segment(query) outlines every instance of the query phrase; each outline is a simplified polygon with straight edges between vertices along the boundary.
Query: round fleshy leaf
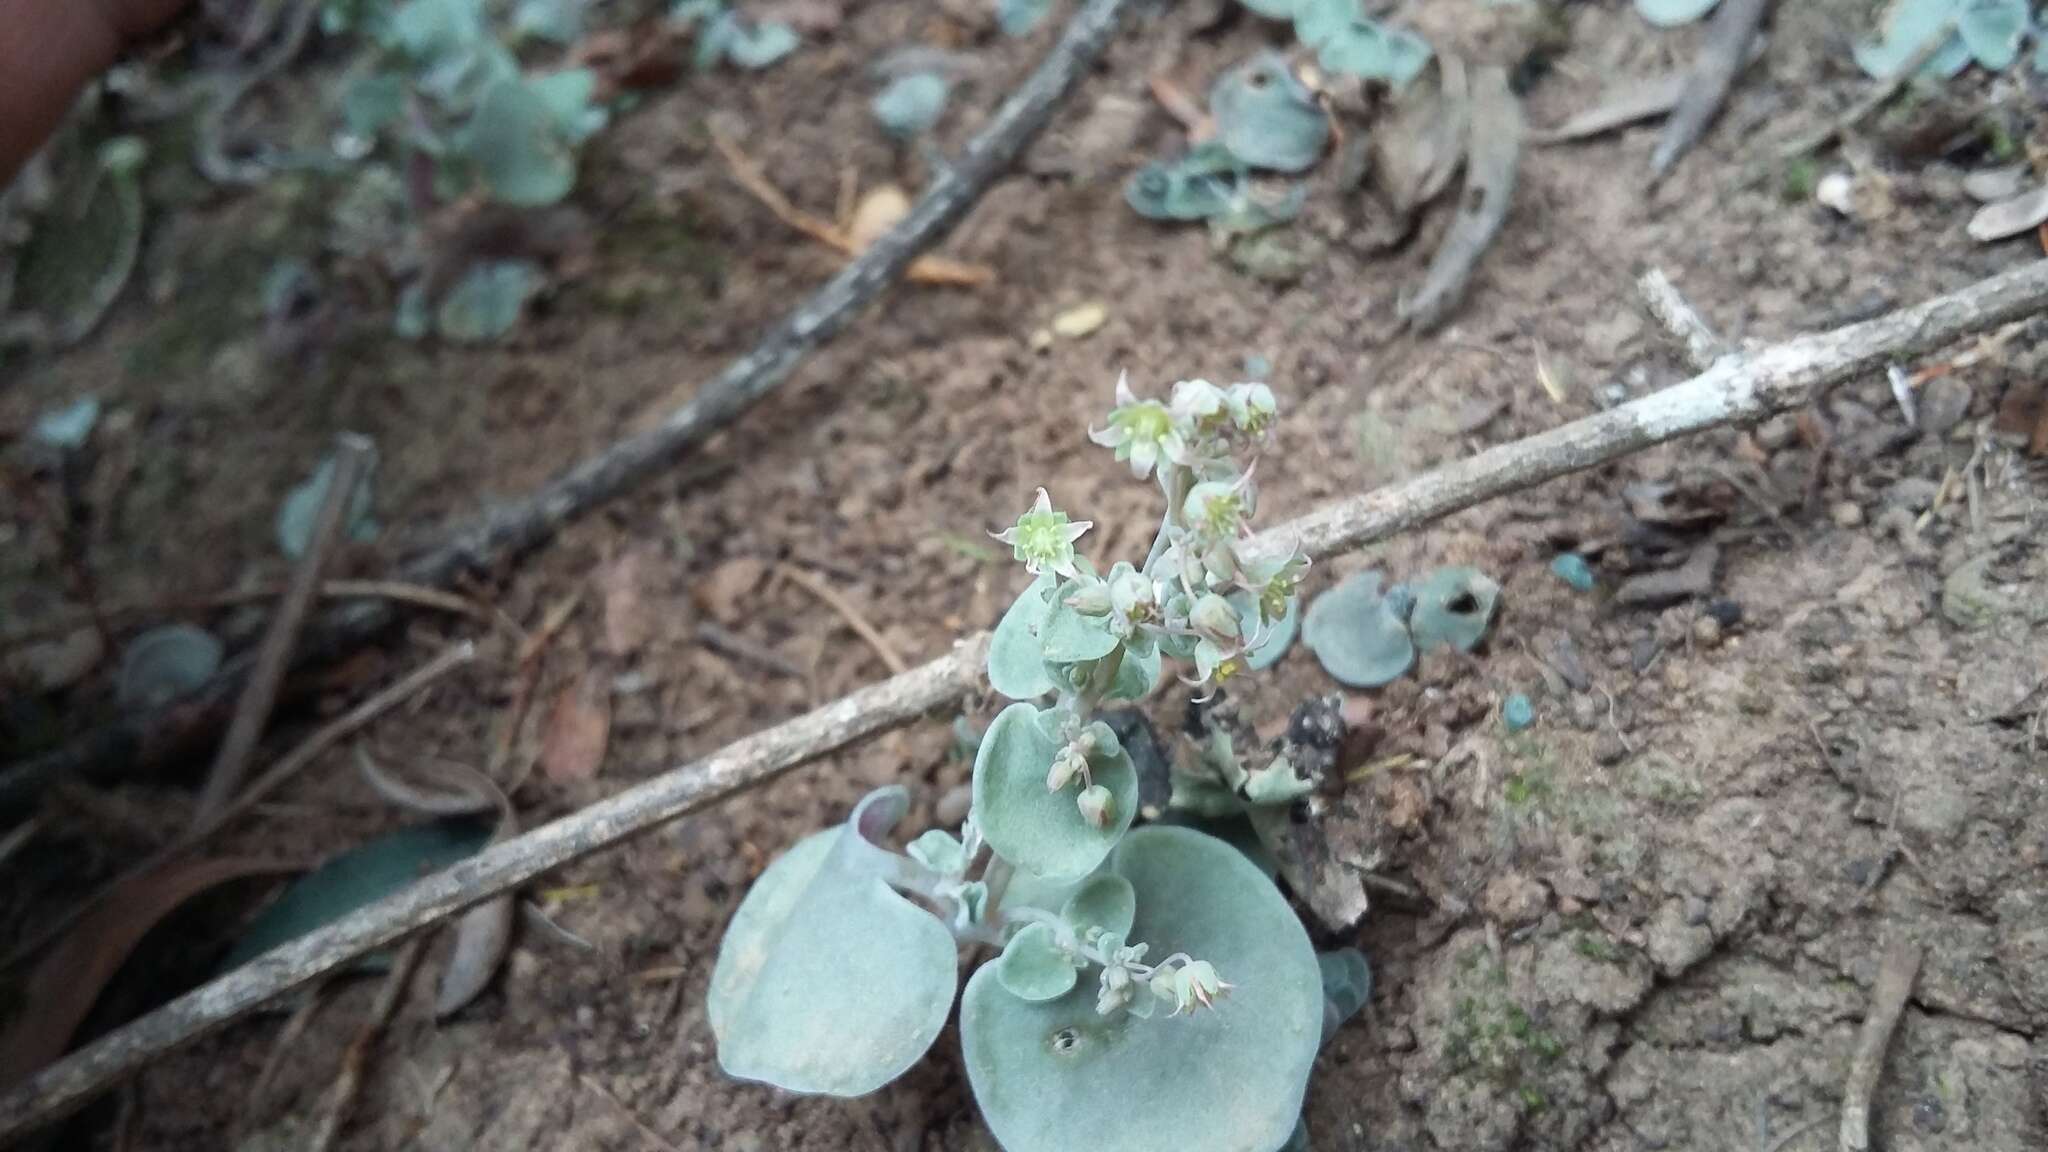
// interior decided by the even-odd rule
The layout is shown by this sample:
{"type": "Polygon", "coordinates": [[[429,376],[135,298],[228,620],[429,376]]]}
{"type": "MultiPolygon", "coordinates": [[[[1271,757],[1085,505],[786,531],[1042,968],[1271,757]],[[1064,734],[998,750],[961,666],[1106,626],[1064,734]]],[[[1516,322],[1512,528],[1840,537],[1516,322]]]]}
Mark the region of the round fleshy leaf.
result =
{"type": "Polygon", "coordinates": [[[1060,916],[1085,938],[1088,928],[1100,928],[1120,938],[1127,937],[1136,916],[1136,894],[1129,881],[1115,873],[1099,872],[1085,879],[1060,908],[1060,916]]]}
{"type": "Polygon", "coordinates": [[[1302,638],[1330,676],[1349,687],[1367,688],[1383,686],[1405,674],[1415,661],[1416,648],[1402,617],[1381,590],[1381,576],[1376,572],[1363,570],[1314,599],[1302,620],[1302,638]]]}
{"type": "Polygon", "coordinates": [[[493,198],[517,207],[542,207],[558,202],[573,188],[576,172],[574,153],[561,131],[557,111],[547,98],[519,76],[494,80],[485,90],[465,132],[464,149],[477,166],[493,198]]]}
{"type": "Polygon", "coordinates": [[[1056,687],[1044,664],[1042,632],[1052,609],[1050,598],[1057,584],[1057,577],[1049,573],[1041,575],[1032,582],[1005,613],[993,633],[988,658],[988,675],[992,687],[1002,695],[1018,700],[1034,699],[1052,692],[1056,687]]]}
{"type": "Polygon", "coordinates": [[[436,313],[436,329],[442,336],[459,343],[481,343],[497,340],[508,334],[517,323],[528,299],[542,287],[543,275],[538,267],[526,261],[486,261],[472,266],[442,301],[436,313]]]}
{"type": "Polygon", "coordinates": [[[1424,651],[1446,646],[1469,652],[1475,649],[1484,637],[1497,608],[1500,585],[1476,570],[1468,567],[1447,567],[1433,571],[1415,587],[1415,603],[1409,618],[1410,630],[1417,648],[1424,651]]]}
{"type": "Polygon", "coordinates": [[[1241,0],[1245,8],[1262,17],[1277,20],[1290,20],[1294,18],[1297,9],[1300,5],[1300,0],[1241,0]]]}
{"type": "Polygon", "coordinates": [[[1956,13],[1957,33],[1978,65],[1992,71],[2001,71],[2010,66],[2018,57],[2022,41],[2030,25],[2027,0],[1963,0],[1956,13]]]}
{"type": "Polygon", "coordinates": [[[1281,1147],[1294,1128],[1319,1040],[1323,1014],[1322,979],[1306,932],[1275,886],[1232,847],[1190,830],[1149,825],[1130,834],[1112,857],[1111,870],[1132,882],[1138,901],[1131,939],[1149,944],[1148,959],[1184,952],[1210,962],[1233,989],[1214,1006],[1191,1015],[1098,1015],[1096,981],[1087,980],[1059,999],[1031,1004],[1011,995],[987,967],[975,974],[963,998],[960,1029],[971,1084],[989,1128],[1007,1152],[1065,1152],[1087,1148],[1241,1149],[1262,1152],[1281,1147]]]}
{"type": "Polygon", "coordinates": [[[1718,0],[1636,0],[1636,8],[1646,21],[1656,27],[1665,28],[1679,27],[1698,21],[1714,8],[1718,0]]]}
{"type": "Polygon", "coordinates": [[[1351,24],[1366,19],[1359,0],[1298,0],[1294,17],[1296,37],[1303,45],[1318,50],[1327,42],[1341,33],[1351,24]]]}
{"type": "Polygon", "coordinates": [[[1045,662],[1055,664],[1072,664],[1098,660],[1108,655],[1118,645],[1117,637],[1109,631],[1108,617],[1085,616],[1067,604],[1059,602],[1057,590],[1043,633],[1043,658],[1045,662]]]}
{"type": "Polygon", "coordinates": [[[767,1082],[794,1092],[854,1096],[880,1088],[919,1060],[946,1024],[957,982],[956,946],[952,934],[938,919],[891,889],[871,867],[870,846],[850,824],[809,836],[768,868],[753,886],[726,930],[713,973],[706,1005],[722,1068],[737,1078],[767,1082]]]}
{"type": "Polygon", "coordinates": [[[1426,66],[1433,53],[1428,43],[1414,34],[1366,20],[1354,20],[1325,39],[1318,50],[1318,64],[1327,72],[1384,81],[1397,90],[1405,88],[1426,66]]]}
{"type": "Polygon", "coordinates": [[[1248,180],[1242,163],[1220,144],[1212,141],[1196,147],[1175,161],[1148,164],[1132,176],[1125,186],[1125,201],[1139,214],[1149,219],[1187,221],[1213,218],[1234,211],[1248,180]]]}
{"type": "Polygon", "coordinates": [[[124,709],[139,711],[163,707],[199,689],[210,680],[221,664],[225,646],[212,634],[195,626],[179,624],[160,627],[135,638],[124,652],[117,680],[117,697],[124,709]]]}
{"type": "Polygon", "coordinates": [[[1058,998],[1074,988],[1078,980],[1078,971],[1068,956],[1058,947],[1054,930],[1045,923],[1030,923],[1011,938],[995,965],[998,979],[1009,994],[1028,1002],[1041,1002],[1058,998]]]}
{"type": "Polygon", "coordinates": [[[1076,803],[1080,788],[1074,783],[1056,792],[1046,788],[1046,777],[1060,746],[1039,721],[1039,710],[1026,702],[1008,706],[991,724],[977,753],[972,782],[972,806],[989,845],[1019,869],[1049,879],[1078,878],[1095,869],[1131,823],[1137,804],[1136,772],[1126,752],[1090,763],[1093,782],[1108,789],[1112,798],[1110,817],[1105,827],[1094,827],[1082,815],[1076,803]]]}
{"type": "Polygon", "coordinates": [[[935,871],[948,875],[957,876],[965,872],[967,864],[963,844],[950,833],[940,829],[932,829],[923,833],[906,846],[906,854],[935,871]]]}
{"type": "Polygon", "coordinates": [[[1323,1042],[1327,1042],[1330,1036],[1369,1002],[1372,989],[1372,976],[1370,966],[1362,952],[1355,948],[1347,947],[1317,954],[1317,960],[1322,979],[1322,991],[1325,1004],[1323,1042]]]}
{"type": "Polygon", "coordinates": [[[1304,171],[1317,164],[1329,140],[1329,119],[1311,91],[1291,72],[1283,55],[1265,50],[1220,76],[1211,88],[1209,102],[1221,143],[1239,160],[1252,167],[1292,173],[1304,171]]]}
{"type": "MultiPolygon", "coordinates": [[[[1889,79],[1906,64],[1928,38],[1942,33],[1944,26],[1957,15],[1957,0],[1898,0],[1888,8],[1888,16],[1877,38],[1859,41],[1851,52],[1859,66],[1875,79],[1889,79]]],[[[1921,75],[1946,78],[1959,74],[1971,62],[1971,49],[1951,30],[1947,41],[1921,69],[1921,75]]]]}
{"type": "Polygon", "coordinates": [[[934,72],[917,72],[898,77],[876,94],[870,105],[872,113],[888,134],[899,139],[907,139],[923,135],[934,127],[946,108],[950,84],[944,76],[934,72]]]}

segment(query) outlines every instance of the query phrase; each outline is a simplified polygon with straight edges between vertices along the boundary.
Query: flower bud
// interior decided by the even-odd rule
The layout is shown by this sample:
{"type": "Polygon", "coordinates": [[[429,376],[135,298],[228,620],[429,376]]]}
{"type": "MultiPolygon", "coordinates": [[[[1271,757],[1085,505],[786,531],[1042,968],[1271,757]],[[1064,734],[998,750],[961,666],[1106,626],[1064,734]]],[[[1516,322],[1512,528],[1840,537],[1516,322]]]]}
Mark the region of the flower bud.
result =
{"type": "Polygon", "coordinates": [[[1055,756],[1050,767],[1046,781],[1048,792],[1060,792],[1079,775],[1085,766],[1085,760],[1069,746],[1060,750],[1055,756]]]}
{"type": "Polygon", "coordinates": [[[1174,973],[1171,982],[1176,1015],[1192,1011],[1197,1007],[1214,1007],[1214,1001],[1225,995],[1233,986],[1220,980],[1211,964],[1205,961],[1189,961],[1174,973]]]}
{"type": "Polygon", "coordinates": [[[1112,605],[1112,593],[1109,584],[1099,578],[1084,576],[1078,579],[1064,602],[1081,614],[1087,616],[1103,616],[1110,612],[1112,605]]]}
{"type": "Polygon", "coordinates": [[[1191,627],[1208,637],[1226,644],[1233,644],[1241,638],[1241,624],[1236,611],[1223,596],[1213,593],[1206,593],[1197,600],[1190,611],[1189,622],[1191,627]]]}
{"type": "Polygon", "coordinates": [[[1113,729],[1101,721],[1094,721],[1085,727],[1076,741],[1082,753],[1091,763],[1114,759],[1121,753],[1121,744],[1113,729]]]}
{"type": "Polygon", "coordinates": [[[1076,802],[1081,813],[1090,826],[1099,829],[1107,829],[1114,818],[1115,801],[1112,794],[1105,786],[1097,784],[1082,790],[1076,802]]]}

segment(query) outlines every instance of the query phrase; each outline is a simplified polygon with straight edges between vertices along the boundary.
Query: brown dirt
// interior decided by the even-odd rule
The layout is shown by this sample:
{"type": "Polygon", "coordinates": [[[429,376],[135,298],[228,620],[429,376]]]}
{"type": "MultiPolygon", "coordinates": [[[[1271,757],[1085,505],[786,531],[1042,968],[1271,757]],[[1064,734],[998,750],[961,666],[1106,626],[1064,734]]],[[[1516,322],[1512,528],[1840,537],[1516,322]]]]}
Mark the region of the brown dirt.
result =
{"type": "MultiPolygon", "coordinates": [[[[1818,460],[1789,419],[1662,449],[1318,568],[1314,588],[1357,568],[1474,563],[1503,581],[1507,608],[1487,651],[1374,697],[1375,717],[1411,762],[1355,780],[1331,817],[1383,829],[1374,866],[1428,894],[1423,904],[1382,897],[1359,939],[1376,967],[1374,1002],[1326,1048],[1309,1093],[1309,1128],[1319,1149],[1766,1149],[1799,1122],[1827,1117],[1787,1148],[1824,1148],[1883,942],[1908,933],[1929,949],[1877,1097],[1880,1148],[2001,1150],[2048,1147],[2048,801],[2039,730],[2048,665],[2038,612],[2004,611],[1966,632],[1942,612],[1943,581],[1969,558],[1995,553],[1994,583],[2021,606],[2048,596],[2037,481],[2001,449],[1980,498],[1920,513],[2009,384],[2040,377],[2034,341],[1941,387],[1968,412],[1951,435],[1904,435],[1883,380],[1844,386],[1823,406],[1834,449],[1818,460]],[[1728,503],[1717,597],[1741,606],[1739,625],[1713,628],[1697,602],[1648,613],[1570,591],[1545,569],[1556,550],[1629,532],[1623,488],[1650,481],[1703,487],[1728,503]],[[1537,726],[1505,736],[1495,705],[1516,689],[1537,699],[1537,726]]],[[[606,658],[613,693],[609,751],[595,780],[531,779],[517,797],[528,827],[886,674],[872,650],[773,563],[808,565],[855,601],[911,662],[993,622],[1024,580],[985,539],[1042,485],[1102,527],[1086,541],[1098,555],[1143,548],[1154,501],[1081,435],[1120,369],[1155,390],[1184,375],[1236,378],[1260,355],[1284,407],[1261,504],[1272,518],[1562,422],[1684,376],[1680,353],[1635,301],[1634,272],[1658,263],[1728,338],[1768,340],[1931,296],[2034,256],[2027,244],[1971,245],[1956,166],[1889,165],[1889,214],[1856,222],[1783,194],[1784,168],[1751,163],[1758,139],[1813,122],[1862,90],[1844,51],[1862,4],[1782,5],[1769,50],[1695,154],[1653,195],[1639,191],[1654,132],[1529,154],[1509,225],[1453,325],[1433,339],[1388,338],[1397,289],[1418,279],[1441,219],[1399,252],[1374,251],[1369,213],[1322,190],[1294,236],[1320,253],[1284,288],[1236,272],[1200,231],[1153,227],[1123,206],[1117,182],[1178,132],[1151,110],[1135,143],[1101,137],[1156,67],[1199,85],[1267,34],[1246,20],[1207,32],[1200,4],[1132,24],[1035,153],[1040,165],[1081,154],[1093,179],[1018,175],[995,188],[946,250],[998,267],[985,291],[901,289],[677,474],[587,520],[480,594],[526,625],[579,588],[590,595],[550,656],[520,757],[535,756],[555,697],[606,658]],[[638,647],[608,659],[594,577],[625,552],[642,555],[638,647]],[[1098,299],[1110,308],[1101,331],[1034,351],[1031,335],[1065,307],[1098,299]],[[794,665],[794,676],[701,645],[707,620],[794,665]],[[1570,383],[1562,405],[1536,385],[1538,356],[1570,383]]],[[[347,568],[372,575],[437,524],[532,484],[680,399],[829,270],[831,257],[784,230],[721,176],[704,121],[729,116],[794,200],[829,212],[843,167],[917,180],[868,123],[866,62],[953,26],[917,5],[885,2],[761,77],[688,78],[599,138],[578,201],[600,224],[594,265],[496,351],[433,350],[364,339],[293,368],[263,358],[257,302],[263,270],[304,236],[304,184],[283,180],[237,200],[182,208],[153,229],[143,276],[91,345],[29,369],[0,398],[0,428],[91,388],[111,410],[86,493],[93,570],[106,599],[149,602],[279,579],[272,510],[340,427],[376,437],[381,541],[349,552],[347,568]]],[[[593,952],[524,932],[499,984],[453,1022],[430,1024],[431,982],[419,981],[377,1053],[346,1148],[970,1149],[987,1147],[950,1040],[900,1082],[862,1101],[797,1099],[720,1077],[701,1005],[721,926],[765,861],[884,781],[913,789],[912,835],[967,772],[938,716],[550,877],[538,894],[593,952]]],[[[234,1025],[143,1077],[135,1147],[292,1147],[374,990],[355,980],[320,1012],[263,1102],[244,1098],[279,1026],[275,1017],[234,1025]]],[[[1589,104],[1606,78],[1670,68],[1698,35],[1652,33],[1621,3],[1569,8],[1570,46],[1530,92],[1530,119],[1549,124],[1589,104]]],[[[373,730],[385,754],[483,761],[509,693],[508,646],[488,638],[484,663],[373,730]]],[[[74,805],[55,805],[50,833],[0,883],[10,937],[137,850],[74,805]]],[[[336,849],[395,821],[336,753],[237,839],[244,848],[336,849]]],[[[9,620],[37,621],[70,602],[46,532],[11,504],[0,597],[9,620]]],[[[1516,8],[1409,5],[1435,44],[1507,61],[1534,35],[1516,8]]],[[[943,139],[955,145],[1051,35],[972,42],[987,71],[957,91],[943,139]]],[[[1242,700],[1266,733],[1329,681],[1299,649],[1242,700]]],[[[330,685],[334,704],[461,630],[426,618],[330,685]]],[[[177,814],[186,794],[175,781],[112,792],[136,811],[177,814]]],[[[72,690],[48,718],[89,717],[106,697],[103,676],[72,690]]],[[[1618,546],[1602,561],[1608,590],[1627,564],[1618,546]]]]}

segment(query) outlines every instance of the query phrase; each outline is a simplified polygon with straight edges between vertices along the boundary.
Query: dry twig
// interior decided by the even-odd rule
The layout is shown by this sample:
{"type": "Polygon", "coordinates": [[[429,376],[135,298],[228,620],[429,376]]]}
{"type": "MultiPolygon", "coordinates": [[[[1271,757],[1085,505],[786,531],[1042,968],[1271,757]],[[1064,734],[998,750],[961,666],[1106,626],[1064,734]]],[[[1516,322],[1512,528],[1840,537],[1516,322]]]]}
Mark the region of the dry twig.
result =
{"type": "MultiPolygon", "coordinates": [[[[918,253],[942,237],[1010,167],[1066,97],[1090,71],[1133,0],[1089,0],[1078,9],[1043,62],[988,116],[985,125],[929,184],[904,219],[764,334],[754,346],[653,426],[582,460],[524,497],[491,506],[404,567],[399,578],[414,583],[445,587],[462,574],[489,569],[544,542],[565,524],[656,476],[672,474],[692,451],[786,381],[803,358],[834,336],[908,268],[918,253]]],[[[248,668],[237,660],[200,693],[172,708],[114,719],[61,749],[0,772],[0,805],[21,805],[56,776],[146,764],[222,724],[235,687],[248,668]]],[[[310,654],[331,656],[380,632],[398,619],[390,604],[362,602],[326,615],[323,632],[300,646],[310,654]]]]}
{"type": "Polygon", "coordinates": [[[1742,71],[1771,0],[1724,0],[1711,18],[1705,41],[1691,71],[1687,87],[1666,123],[1651,159],[1651,182],[1659,181],[1698,140],[1717,115],[1737,75],[1742,71]]]}
{"type": "Polygon", "coordinates": [[[1921,962],[1921,949],[1913,940],[1897,939],[1884,954],[1873,989],[1871,1010],[1864,1022],[1845,1088],[1839,1138],[1840,1152],[1866,1152],[1870,1146],[1868,1127],[1872,1094],[1882,1071],[1886,1049],[1909,996],[1921,962]]]}
{"type": "MultiPolygon", "coordinates": [[[[367,579],[332,579],[321,582],[317,593],[322,600],[382,599],[467,617],[523,638],[525,633],[499,611],[460,594],[403,581],[367,579]]],[[[174,617],[191,613],[209,612],[277,599],[287,591],[282,585],[268,585],[183,600],[175,599],[147,604],[117,604],[103,609],[109,626],[129,625],[139,620],[174,617]]],[[[35,643],[58,639],[96,622],[90,616],[53,622],[0,636],[0,652],[35,643]]]]}
{"type": "Polygon", "coordinates": [[[1638,281],[1638,290],[1651,313],[1674,336],[1683,342],[1689,363],[1698,371],[1704,371],[1729,350],[1726,344],[1685,299],[1660,267],[1651,267],[1638,281]]]}
{"type": "MultiPolygon", "coordinates": [[[[276,997],[445,917],[564,865],[766,782],[804,763],[981,690],[988,637],[984,632],[961,642],[953,652],[664,773],[476,855],[278,948],[96,1040],[0,1097],[0,1142],[62,1116],[152,1061],[276,997]]],[[[2037,261],[1955,292],[1879,318],[1720,360],[1709,370],[1683,383],[1526,439],[1492,448],[1432,473],[1331,503],[1260,535],[1258,546],[1298,544],[1311,557],[1325,557],[1378,541],[1483,502],[1698,432],[1765,417],[1804,405],[1832,385],[1896,358],[1918,354],[2048,307],[2048,261],[2037,261]]]]}
{"type": "Polygon", "coordinates": [[[909,668],[886,639],[847,597],[814,575],[793,565],[784,564],[777,567],[780,574],[835,610],[855,633],[871,647],[892,675],[901,675],[909,668]]]}
{"type": "Polygon", "coordinates": [[[308,1152],[328,1152],[353,1108],[371,1052],[402,999],[420,957],[421,941],[416,938],[406,942],[394,957],[390,971],[377,993],[363,1026],[345,1051],[320,1122],[306,1146],[308,1152]]]}
{"type": "Polygon", "coordinates": [[[192,828],[208,825],[239,788],[280,693],[301,626],[316,597],[324,569],[339,540],[358,484],[374,456],[370,441],[347,432],[338,438],[327,490],[315,516],[308,541],[283,598],[272,615],[258,650],[255,666],[242,691],[229,727],[207,776],[192,818],[192,828]]]}

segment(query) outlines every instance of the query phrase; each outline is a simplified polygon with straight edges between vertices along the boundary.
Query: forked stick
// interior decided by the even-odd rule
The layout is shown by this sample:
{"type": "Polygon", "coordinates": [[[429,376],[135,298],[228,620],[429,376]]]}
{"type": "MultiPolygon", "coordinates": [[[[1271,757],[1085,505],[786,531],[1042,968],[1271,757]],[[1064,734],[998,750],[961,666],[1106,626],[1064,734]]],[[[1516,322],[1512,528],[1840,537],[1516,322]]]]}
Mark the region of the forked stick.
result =
{"type": "MultiPolygon", "coordinates": [[[[582,810],[510,839],[261,956],[71,1054],[0,1098],[0,1144],[67,1113],[150,1062],[302,984],[537,876],[775,778],[788,770],[980,690],[988,634],[967,638],[951,653],[655,777],[582,810]]],[[[1277,547],[1297,543],[1312,556],[1327,556],[1377,541],[1478,504],[1690,434],[1767,417],[1811,402],[1840,381],[2048,308],[2048,259],[1883,317],[1718,360],[1708,371],[1654,394],[1532,437],[1492,448],[1444,469],[1332,504],[1262,534],[1260,542],[1277,547]]]]}

